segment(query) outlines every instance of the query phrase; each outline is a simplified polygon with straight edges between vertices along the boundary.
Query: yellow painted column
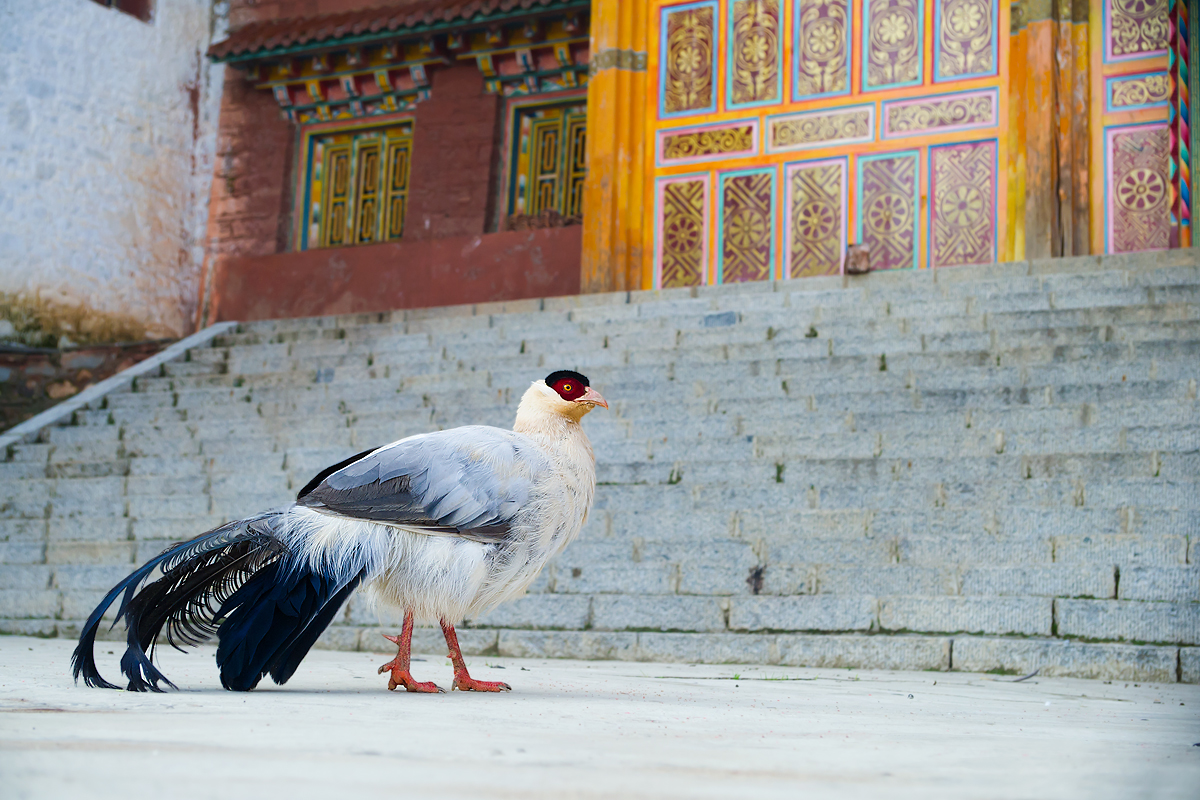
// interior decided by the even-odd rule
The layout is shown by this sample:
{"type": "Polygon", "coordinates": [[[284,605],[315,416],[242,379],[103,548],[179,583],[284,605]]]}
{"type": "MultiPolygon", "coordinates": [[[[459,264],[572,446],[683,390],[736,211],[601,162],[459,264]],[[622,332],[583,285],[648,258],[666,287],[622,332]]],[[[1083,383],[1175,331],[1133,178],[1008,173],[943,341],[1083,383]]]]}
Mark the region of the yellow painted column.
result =
{"type": "Polygon", "coordinates": [[[583,244],[581,264],[581,289],[583,293],[642,289],[642,245],[645,220],[644,207],[646,168],[645,124],[647,81],[647,0],[594,0],[591,7],[591,33],[588,96],[587,159],[588,169],[583,198],[583,244]]]}

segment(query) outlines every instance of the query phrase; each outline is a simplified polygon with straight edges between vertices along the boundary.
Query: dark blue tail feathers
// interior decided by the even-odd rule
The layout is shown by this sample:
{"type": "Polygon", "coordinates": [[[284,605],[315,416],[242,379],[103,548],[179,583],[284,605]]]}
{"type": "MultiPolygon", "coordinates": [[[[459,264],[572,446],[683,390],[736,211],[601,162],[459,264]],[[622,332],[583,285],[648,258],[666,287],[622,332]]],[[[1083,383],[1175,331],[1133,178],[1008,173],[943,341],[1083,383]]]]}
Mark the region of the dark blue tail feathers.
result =
{"type": "Polygon", "coordinates": [[[218,632],[219,642],[217,660],[224,688],[240,691],[253,689],[269,672],[277,684],[285,683],[353,590],[363,579],[362,573],[344,585],[304,567],[288,567],[278,562],[273,569],[260,572],[227,600],[220,613],[225,619],[218,632]]]}
{"type": "Polygon", "coordinates": [[[286,682],[363,576],[339,581],[301,566],[293,566],[282,543],[273,535],[272,526],[281,512],[277,511],[234,522],[167,549],[110,590],[86,622],[72,660],[73,675],[93,687],[120,688],[102,678],[95,664],[94,643],[105,612],[124,592],[116,617],[128,625],[127,647],[120,664],[131,691],[162,691],[160,684],[175,687],[153,664],[154,649],[161,634],[176,648],[195,645],[217,636],[219,643],[217,658],[223,686],[236,690],[250,690],[269,672],[277,684],[286,682]],[[163,576],[142,587],[142,583],[158,569],[163,576]]]}

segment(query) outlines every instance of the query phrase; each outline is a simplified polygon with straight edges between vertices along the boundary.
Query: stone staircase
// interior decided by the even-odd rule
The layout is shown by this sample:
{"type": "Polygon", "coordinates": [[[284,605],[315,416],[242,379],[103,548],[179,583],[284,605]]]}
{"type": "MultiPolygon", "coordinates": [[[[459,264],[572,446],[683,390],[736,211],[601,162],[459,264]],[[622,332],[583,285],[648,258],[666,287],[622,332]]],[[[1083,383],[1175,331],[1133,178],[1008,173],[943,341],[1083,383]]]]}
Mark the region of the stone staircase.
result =
{"type": "MultiPolygon", "coordinates": [[[[990,671],[1163,681],[1200,682],[1200,404],[1200,253],[1189,251],[609,295],[246,324],[33,436],[8,448],[0,467],[0,631],[72,637],[105,589],[165,546],[233,518],[287,502],[320,468],[368,447],[424,431],[470,423],[509,426],[523,388],[553,369],[576,368],[612,403],[584,422],[597,452],[599,485],[594,511],[580,539],[543,573],[527,597],[468,624],[461,635],[467,652],[530,656],[783,664],[796,666],[990,671]]],[[[330,648],[384,650],[379,619],[355,596],[321,643],[330,648]]],[[[425,629],[416,648],[437,652],[441,637],[425,629]]]]}

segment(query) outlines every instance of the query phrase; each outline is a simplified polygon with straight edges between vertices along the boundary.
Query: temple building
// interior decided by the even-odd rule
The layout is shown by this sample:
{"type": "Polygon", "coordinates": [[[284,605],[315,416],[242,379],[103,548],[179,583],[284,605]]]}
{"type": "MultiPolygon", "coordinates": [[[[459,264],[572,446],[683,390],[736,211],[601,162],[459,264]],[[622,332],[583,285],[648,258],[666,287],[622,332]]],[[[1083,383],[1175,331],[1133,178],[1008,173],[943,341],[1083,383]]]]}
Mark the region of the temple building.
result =
{"type": "Polygon", "coordinates": [[[233,0],[227,37],[208,48],[209,59],[227,65],[209,217],[201,321],[352,312],[590,292],[839,275],[851,243],[869,249],[871,270],[913,269],[1190,246],[1189,7],[1174,0],[739,0],[487,0],[354,3],[349,0],[233,0]]]}

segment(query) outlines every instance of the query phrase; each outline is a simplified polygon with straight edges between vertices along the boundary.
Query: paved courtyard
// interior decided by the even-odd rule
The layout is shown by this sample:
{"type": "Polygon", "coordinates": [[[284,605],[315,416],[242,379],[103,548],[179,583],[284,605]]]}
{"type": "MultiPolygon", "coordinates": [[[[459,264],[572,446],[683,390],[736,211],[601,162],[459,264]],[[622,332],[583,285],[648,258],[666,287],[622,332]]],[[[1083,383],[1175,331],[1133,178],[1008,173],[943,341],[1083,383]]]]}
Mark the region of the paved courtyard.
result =
{"type": "MultiPolygon", "coordinates": [[[[1134,683],[929,672],[874,672],[619,662],[551,661],[477,657],[470,660],[475,676],[512,683],[512,694],[389,695],[375,669],[383,654],[313,652],[289,684],[237,695],[219,689],[211,647],[185,655],[164,649],[165,671],[183,690],[154,696],[74,687],[68,675],[70,641],[0,636],[0,795],[5,798],[272,797],[602,798],[697,797],[1196,798],[1200,772],[1200,686],[1134,683]]],[[[415,677],[449,684],[449,663],[438,655],[414,663],[415,677]]],[[[115,678],[118,646],[101,642],[106,677],[115,678]]]]}

